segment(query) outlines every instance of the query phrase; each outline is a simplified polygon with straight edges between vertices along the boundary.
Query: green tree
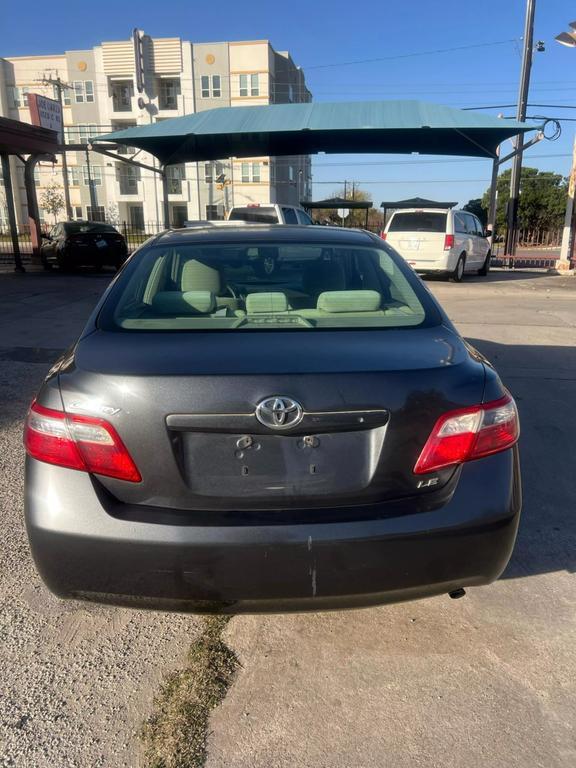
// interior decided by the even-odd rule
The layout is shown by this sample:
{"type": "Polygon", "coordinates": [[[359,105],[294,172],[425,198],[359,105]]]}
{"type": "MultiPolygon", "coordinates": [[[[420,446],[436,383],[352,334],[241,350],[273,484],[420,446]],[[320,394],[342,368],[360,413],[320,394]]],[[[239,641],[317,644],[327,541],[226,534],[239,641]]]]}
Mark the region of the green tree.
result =
{"type": "Polygon", "coordinates": [[[55,224],[57,221],[58,215],[65,207],[65,202],[61,187],[57,183],[52,183],[46,187],[40,197],[39,203],[43,209],[54,216],[55,224]]]}
{"type": "MultiPolygon", "coordinates": [[[[567,192],[567,180],[562,175],[548,171],[541,171],[535,168],[522,167],[521,188],[518,213],[519,227],[523,229],[534,229],[549,230],[562,226],[566,204],[567,192]]],[[[506,209],[509,198],[510,176],[512,170],[508,169],[498,176],[497,187],[498,195],[497,199],[496,222],[497,229],[505,228],[506,220],[506,209]]],[[[490,190],[488,189],[483,195],[481,203],[484,209],[488,210],[490,190]]]]}
{"type": "Polygon", "coordinates": [[[485,228],[487,221],[488,211],[483,205],[482,199],[478,198],[476,199],[471,199],[463,206],[463,210],[470,212],[477,216],[485,228]]]}

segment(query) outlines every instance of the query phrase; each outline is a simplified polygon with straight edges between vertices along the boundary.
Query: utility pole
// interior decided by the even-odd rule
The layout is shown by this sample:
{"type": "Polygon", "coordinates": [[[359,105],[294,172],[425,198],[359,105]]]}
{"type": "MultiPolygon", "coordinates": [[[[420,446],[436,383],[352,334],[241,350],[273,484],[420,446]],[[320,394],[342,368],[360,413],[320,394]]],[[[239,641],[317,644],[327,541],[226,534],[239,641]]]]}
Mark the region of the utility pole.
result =
{"type": "MultiPolygon", "coordinates": [[[[66,143],[66,136],[63,127],[62,136],[62,171],[67,218],[71,220],[73,217],[70,198],[67,160],[65,147],[66,143]]],[[[57,94],[57,100],[60,105],[61,113],[63,119],[63,102],[62,93],[64,89],[69,89],[70,86],[62,82],[61,77],[53,78],[51,74],[49,78],[44,77],[40,82],[44,85],[51,85],[57,94]]]]}
{"type": "Polygon", "coordinates": [[[573,147],[573,155],[569,183],[565,219],[562,238],[560,257],[557,267],[560,270],[565,270],[570,268],[574,246],[574,207],[576,172],[576,138],[575,136],[573,147]]]}
{"type": "MultiPolygon", "coordinates": [[[[533,52],[533,30],[535,10],[535,0],[527,0],[524,36],[523,40],[524,44],[516,120],[525,122],[529,88],[531,67],[533,52]]],[[[519,199],[522,161],[522,136],[516,136],[516,149],[520,149],[513,160],[510,184],[510,194],[507,212],[507,229],[505,249],[505,255],[515,256],[517,241],[518,199],[519,199]]]]}
{"type": "Polygon", "coordinates": [[[92,176],[89,154],[89,150],[87,148],[85,153],[86,159],[86,165],[87,171],[89,192],[91,207],[92,216],[90,217],[93,221],[97,220],[96,217],[97,202],[96,193],[92,176]]]}

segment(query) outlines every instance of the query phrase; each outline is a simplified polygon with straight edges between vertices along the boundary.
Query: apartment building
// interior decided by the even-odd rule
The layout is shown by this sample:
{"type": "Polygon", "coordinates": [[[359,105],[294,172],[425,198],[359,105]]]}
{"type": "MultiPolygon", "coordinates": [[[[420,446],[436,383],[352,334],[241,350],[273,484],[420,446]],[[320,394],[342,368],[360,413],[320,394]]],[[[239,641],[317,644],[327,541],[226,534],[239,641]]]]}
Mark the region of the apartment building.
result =
{"type": "MultiPolygon", "coordinates": [[[[63,91],[64,132],[67,143],[86,144],[91,136],[213,108],[311,101],[303,71],[293,63],[289,53],[275,51],[268,40],[209,43],[190,43],[177,38],[153,38],[136,30],[131,39],[103,43],[89,50],[69,51],[61,55],[0,58],[0,115],[26,122],[30,120],[27,97],[31,91],[53,97],[53,86],[45,81],[58,78],[68,86],[63,91]]],[[[179,226],[187,219],[222,219],[231,206],[272,202],[295,204],[311,195],[311,164],[308,156],[283,157],[223,158],[218,162],[181,164],[169,168],[168,198],[172,225],[179,226]]],[[[74,217],[105,220],[143,230],[162,224],[162,185],[159,175],[93,152],[68,152],[70,198],[74,217]]],[[[60,165],[41,164],[37,169],[38,197],[49,184],[63,185],[60,165]]],[[[20,197],[17,214],[20,225],[28,220],[22,166],[15,158],[13,171],[20,197]]],[[[127,147],[118,152],[152,166],[156,162],[149,154],[127,147]]],[[[0,199],[0,226],[4,225],[5,211],[0,199]]],[[[54,220],[46,211],[41,212],[47,222],[54,220]]]]}

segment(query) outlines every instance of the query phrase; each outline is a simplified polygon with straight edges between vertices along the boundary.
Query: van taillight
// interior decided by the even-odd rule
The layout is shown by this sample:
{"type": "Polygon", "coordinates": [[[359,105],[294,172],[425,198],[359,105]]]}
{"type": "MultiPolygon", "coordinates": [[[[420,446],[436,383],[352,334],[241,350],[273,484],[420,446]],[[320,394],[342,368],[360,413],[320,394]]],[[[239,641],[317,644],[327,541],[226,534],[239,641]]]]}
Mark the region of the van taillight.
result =
{"type": "Polygon", "coordinates": [[[54,465],[115,478],[132,482],[140,482],[142,478],[128,451],[113,426],[103,419],[83,415],[69,414],[58,410],[46,408],[33,401],[26,418],[24,430],[24,444],[27,452],[31,457],[54,465]]]}
{"type": "Polygon", "coordinates": [[[445,235],[444,246],[444,250],[450,250],[454,245],[454,235],[452,234],[447,234],[445,235]]]}
{"type": "Polygon", "coordinates": [[[514,445],[519,438],[519,420],[515,403],[511,395],[507,394],[501,399],[476,406],[450,411],[438,419],[414,467],[414,474],[424,474],[503,451],[514,445]]]}

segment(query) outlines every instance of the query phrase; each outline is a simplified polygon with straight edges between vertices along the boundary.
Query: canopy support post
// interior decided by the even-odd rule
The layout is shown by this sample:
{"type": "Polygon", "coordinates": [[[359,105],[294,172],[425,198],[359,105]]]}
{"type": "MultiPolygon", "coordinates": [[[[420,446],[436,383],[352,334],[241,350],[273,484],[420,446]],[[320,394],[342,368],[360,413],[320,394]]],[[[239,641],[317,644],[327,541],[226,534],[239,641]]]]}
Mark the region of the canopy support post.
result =
{"type": "Polygon", "coordinates": [[[34,171],[37,163],[41,161],[56,163],[56,158],[53,154],[33,154],[28,157],[24,164],[24,174],[28,213],[28,221],[30,229],[32,248],[32,254],[33,260],[39,263],[40,257],[41,233],[41,227],[38,206],[34,176],[34,171]]]}
{"type": "Polygon", "coordinates": [[[13,250],[14,261],[15,265],[15,271],[22,272],[26,271],[22,263],[20,251],[15,210],[9,158],[8,154],[1,153],[1,161],[2,173],[4,185],[7,211],[13,250]]]}
{"type": "Polygon", "coordinates": [[[496,224],[497,189],[498,174],[499,168],[499,161],[500,147],[498,146],[496,150],[496,155],[493,161],[488,214],[487,227],[492,233],[491,244],[494,245],[496,232],[495,230],[496,224]]]}
{"type": "Polygon", "coordinates": [[[165,229],[170,229],[170,214],[168,196],[168,188],[167,165],[161,165],[160,170],[161,178],[162,182],[163,204],[163,222],[165,229]]]}

